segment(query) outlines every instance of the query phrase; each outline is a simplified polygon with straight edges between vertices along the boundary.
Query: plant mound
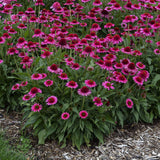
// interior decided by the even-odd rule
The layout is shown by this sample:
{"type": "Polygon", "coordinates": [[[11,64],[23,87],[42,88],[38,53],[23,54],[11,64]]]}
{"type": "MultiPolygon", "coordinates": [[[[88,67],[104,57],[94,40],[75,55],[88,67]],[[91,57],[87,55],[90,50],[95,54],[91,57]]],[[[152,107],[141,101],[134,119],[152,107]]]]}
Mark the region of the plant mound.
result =
{"type": "MultiPolygon", "coordinates": [[[[151,123],[153,119],[160,117],[160,99],[159,95],[160,87],[160,69],[159,65],[160,55],[160,16],[159,12],[160,8],[160,4],[159,0],[147,1],[141,0],[137,1],[115,0],[108,2],[104,0],[67,0],[62,3],[39,0],[21,3],[9,0],[0,2],[1,10],[1,28],[2,30],[0,38],[1,51],[0,56],[0,72],[2,76],[0,96],[0,102],[3,107],[6,103],[13,104],[19,104],[24,107],[24,116],[26,123],[23,128],[29,127],[33,127],[34,135],[38,136],[39,143],[43,144],[47,138],[57,138],[64,148],[68,139],[79,149],[82,144],[90,145],[91,140],[96,138],[103,144],[103,136],[108,134],[118,125],[122,126],[126,123],[130,124],[135,122],[142,121],[151,123]],[[10,92],[6,95],[5,90],[10,92]],[[3,99],[7,96],[7,101],[3,99]],[[9,82],[11,86],[7,86],[9,82]]],[[[11,107],[12,110],[16,109],[11,107]]]]}

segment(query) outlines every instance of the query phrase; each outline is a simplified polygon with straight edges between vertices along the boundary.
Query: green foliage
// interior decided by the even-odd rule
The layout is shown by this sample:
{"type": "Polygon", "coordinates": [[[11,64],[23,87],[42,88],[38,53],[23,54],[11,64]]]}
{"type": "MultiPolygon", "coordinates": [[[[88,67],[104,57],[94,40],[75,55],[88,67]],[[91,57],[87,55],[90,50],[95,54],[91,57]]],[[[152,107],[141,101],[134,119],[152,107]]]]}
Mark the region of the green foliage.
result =
{"type": "Polygon", "coordinates": [[[11,67],[12,63],[11,60],[9,64],[5,64],[5,62],[1,64],[0,65],[0,74],[1,78],[0,83],[0,108],[2,108],[8,111],[10,110],[11,111],[16,110],[14,111],[19,111],[23,108],[22,107],[20,104],[21,100],[22,101],[20,97],[21,94],[17,92],[12,92],[11,88],[12,88],[13,85],[17,82],[17,78],[14,73],[11,72],[14,72],[14,68],[12,65],[11,67]]]}
{"type": "Polygon", "coordinates": [[[3,160],[24,160],[28,159],[24,156],[24,154],[19,151],[21,150],[16,150],[12,148],[9,144],[9,143],[4,137],[4,133],[0,132],[0,159],[3,160]]]}

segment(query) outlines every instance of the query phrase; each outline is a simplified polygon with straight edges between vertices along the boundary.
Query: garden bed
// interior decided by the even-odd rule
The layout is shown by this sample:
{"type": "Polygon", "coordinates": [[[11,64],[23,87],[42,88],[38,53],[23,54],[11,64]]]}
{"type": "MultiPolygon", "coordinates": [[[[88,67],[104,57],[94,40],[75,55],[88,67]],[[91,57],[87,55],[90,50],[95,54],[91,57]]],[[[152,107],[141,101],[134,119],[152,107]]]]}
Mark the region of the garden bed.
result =
{"type": "Polygon", "coordinates": [[[63,152],[59,155],[65,158],[69,157],[73,158],[71,154],[81,155],[80,158],[89,156],[100,157],[104,154],[117,159],[127,156],[137,156],[141,157],[156,155],[158,151],[154,148],[147,152],[147,146],[151,147],[152,140],[158,143],[157,138],[153,139],[154,134],[150,137],[152,133],[152,128],[150,129],[144,124],[133,125],[136,123],[143,122],[152,124],[154,119],[160,119],[160,64],[160,0],[114,0],[71,0],[54,1],[48,0],[27,0],[23,1],[17,0],[1,0],[0,5],[0,27],[1,31],[0,38],[0,108],[13,113],[4,117],[8,122],[5,127],[7,135],[12,135],[11,139],[11,143],[15,145],[25,154],[33,145],[32,155],[41,156],[52,156],[54,152],[63,152]],[[136,128],[142,128],[131,131],[136,134],[132,136],[129,129],[118,129],[127,125],[136,128]],[[114,148],[114,146],[118,147],[113,151],[114,155],[109,155],[108,148],[114,148]],[[119,139],[113,144],[112,136],[116,135],[119,139]],[[23,134],[19,131],[22,126],[23,130],[23,134]],[[130,148],[134,150],[133,154],[130,153],[130,148]],[[124,134],[121,141],[120,134],[124,134]],[[98,146],[102,144],[101,148],[92,146],[98,146]],[[130,145],[129,140],[133,141],[130,145]],[[75,151],[74,147],[79,149],[75,151]],[[107,135],[109,140],[106,139],[107,135]]]}

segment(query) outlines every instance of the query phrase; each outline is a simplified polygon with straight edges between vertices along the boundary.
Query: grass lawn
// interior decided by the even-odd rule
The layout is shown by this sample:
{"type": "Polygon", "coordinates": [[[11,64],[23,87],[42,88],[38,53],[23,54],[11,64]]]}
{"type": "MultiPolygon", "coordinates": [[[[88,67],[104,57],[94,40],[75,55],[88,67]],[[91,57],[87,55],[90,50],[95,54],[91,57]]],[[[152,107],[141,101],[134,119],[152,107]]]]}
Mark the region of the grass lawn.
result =
{"type": "Polygon", "coordinates": [[[4,133],[2,132],[0,132],[0,160],[25,160],[27,159],[24,154],[11,147],[9,144],[9,141],[6,140],[4,136],[4,133]]]}

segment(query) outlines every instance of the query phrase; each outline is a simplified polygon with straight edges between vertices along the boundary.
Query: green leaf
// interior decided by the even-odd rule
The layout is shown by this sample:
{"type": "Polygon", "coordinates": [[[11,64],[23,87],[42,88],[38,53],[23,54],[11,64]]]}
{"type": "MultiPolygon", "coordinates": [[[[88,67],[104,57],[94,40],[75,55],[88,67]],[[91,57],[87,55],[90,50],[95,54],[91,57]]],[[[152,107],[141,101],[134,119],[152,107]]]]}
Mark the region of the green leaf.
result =
{"type": "Polygon", "coordinates": [[[85,127],[88,129],[92,132],[93,132],[92,124],[88,121],[85,121],[85,127]]]}
{"type": "Polygon", "coordinates": [[[121,126],[123,127],[124,121],[124,117],[123,119],[124,116],[122,112],[121,111],[117,111],[117,116],[120,121],[121,126]]]}
{"type": "Polygon", "coordinates": [[[79,114],[79,113],[76,107],[73,107],[72,109],[75,113],[79,114]]]}
{"type": "Polygon", "coordinates": [[[146,58],[149,65],[151,65],[152,59],[150,58],[146,58]]]}
{"type": "Polygon", "coordinates": [[[44,144],[45,142],[46,137],[47,138],[46,134],[47,136],[47,131],[45,129],[41,130],[38,134],[38,144],[44,144]]]}
{"type": "Polygon", "coordinates": [[[30,117],[24,125],[22,129],[26,128],[28,126],[33,124],[37,121],[40,116],[39,114],[34,114],[34,115],[30,117]]]}
{"type": "Polygon", "coordinates": [[[160,115],[160,104],[158,104],[157,106],[159,117],[160,115]]]}
{"type": "Polygon", "coordinates": [[[58,137],[60,143],[62,141],[64,137],[64,133],[60,134],[58,137]]]}
{"type": "Polygon", "coordinates": [[[34,125],[33,129],[36,129],[39,124],[40,126],[40,124],[42,121],[42,119],[38,119],[34,125]]]}
{"type": "Polygon", "coordinates": [[[154,85],[155,86],[160,79],[160,74],[157,74],[152,81],[152,85],[154,85]]]}
{"type": "Polygon", "coordinates": [[[82,120],[80,120],[80,128],[83,132],[84,126],[84,121],[82,120]]]}
{"type": "Polygon", "coordinates": [[[70,105],[68,103],[64,103],[66,104],[63,104],[62,112],[64,112],[70,105]]]}
{"type": "Polygon", "coordinates": [[[98,139],[102,144],[103,142],[103,134],[101,132],[101,130],[100,132],[97,128],[95,131],[94,129],[94,134],[98,139]]]}
{"type": "Polygon", "coordinates": [[[135,119],[137,123],[139,119],[139,115],[137,111],[134,111],[133,114],[135,118],[135,119]]]}
{"type": "Polygon", "coordinates": [[[54,133],[57,128],[57,124],[52,124],[52,126],[47,129],[47,136],[51,136],[49,135],[53,134],[53,131],[54,133]]]}

